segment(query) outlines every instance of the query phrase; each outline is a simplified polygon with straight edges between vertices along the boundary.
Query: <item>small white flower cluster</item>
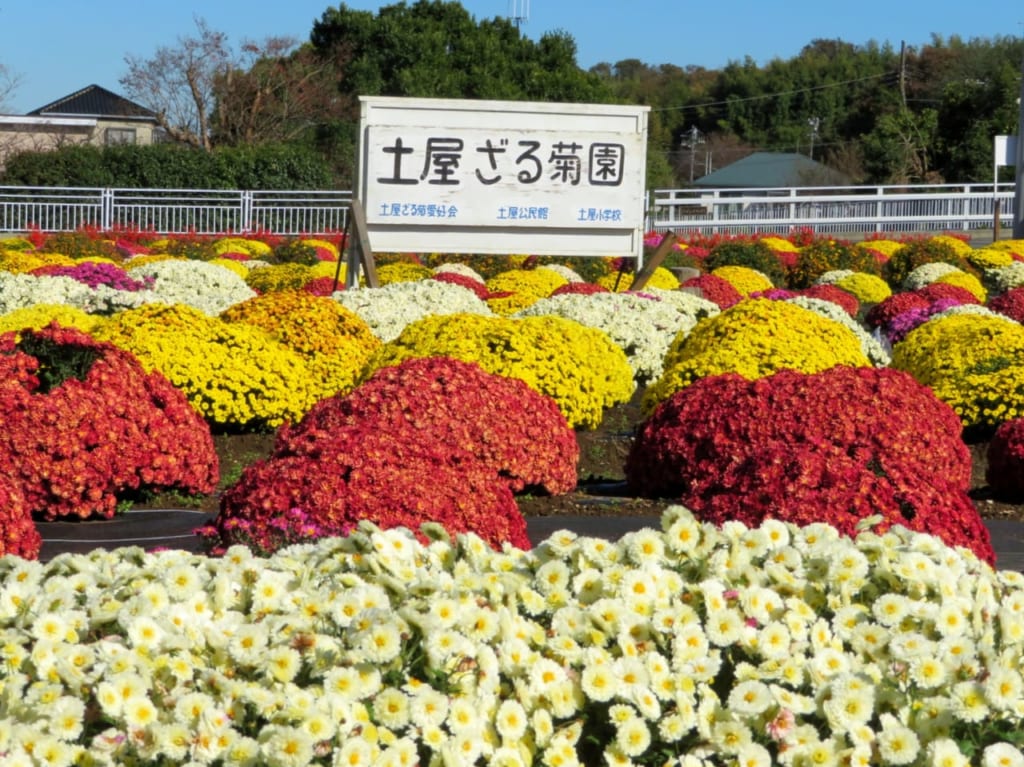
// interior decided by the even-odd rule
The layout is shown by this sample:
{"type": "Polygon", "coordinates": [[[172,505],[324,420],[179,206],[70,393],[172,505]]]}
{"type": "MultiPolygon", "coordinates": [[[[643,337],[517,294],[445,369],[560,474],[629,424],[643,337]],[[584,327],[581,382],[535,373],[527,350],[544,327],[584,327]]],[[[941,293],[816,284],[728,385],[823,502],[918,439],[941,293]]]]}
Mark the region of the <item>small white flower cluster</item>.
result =
{"type": "Polygon", "coordinates": [[[128,268],[128,275],[137,280],[151,278],[153,282],[152,291],[158,301],[169,304],[182,304],[190,306],[210,316],[217,316],[231,306],[257,295],[237,273],[228,268],[212,263],[194,260],[167,259],[128,268]]]}
{"type": "Polygon", "coordinates": [[[826,525],[708,526],[677,505],[666,511],[659,531],[646,529],[609,541],[559,531],[531,552],[492,549],[472,534],[450,541],[437,526],[427,526],[432,542],[422,546],[408,531],[363,525],[349,537],[290,547],[263,561],[237,546],[219,560],[169,550],[147,554],[136,548],[62,556],[48,564],[0,557],[0,756],[5,764],[186,765],[494,765],[773,764],[1020,765],[1024,757],[1013,742],[1024,721],[1024,575],[991,569],[967,551],[901,528],[848,539],[826,525]],[[976,750],[979,763],[962,753],[953,734],[976,750]]]}
{"type": "Polygon", "coordinates": [[[814,284],[819,285],[834,285],[842,280],[855,275],[856,271],[845,269],[839,270],[831,270],[824,273],[815,280],[814,284]]]}
{"type": "Polygon", "coordinates": [[[336,301],[362,318],[378,338],[385,343],[396,339],[407,325],[428,316],[467,313],[483,315],[493,315],[490,307],[473,293],[461,286],[430,279],[393,283],[376,288],[360,288],[356,290],[338,291],[331,295],[336,301]]]}
{"type": "Polygon", "coordinates": [[[910,291],[917,290],[926,286],[949,274],[961,272],[962,270],[950,264],[942,262],[929,262],[914,268],[905,278],[902,286],[904,290],[910,291]]]}
{"type": "Polygon", "coordinates": [[[634,374],[634,380],[639,384],[655,380],[662,374],[664,358],[673,339],[680,333],[689,333],[699,320],[720,313],[719,307],[712,302],[684,292],[651,289],[646,291],[651,297],[628,293],[562,294],[540,300],[517,313],[516,317],[553,315],[573,320],[583,325],[604,331],[625,353],[634,374]]]}
{"type": "Polygon", "coordinates": [[[38,304],[55,304],[73,306],[88,313],[109,315],[124,309],[129,309],[160,299],[150,290],[132,291],[123,291],[102,284],[94,288],[69,276],[57,276],[21,274],[0,271],[0,315],[21,308],[28,308],[38,304]]]}
{"type": "Polygon", "coordinates": [[[474,280],[482,284],[486,283],[483,277],[475,270],[471,267],[465,264],[456,262],[442,264],[438,266],[433,270],[435,274],[444,274],[446,273],[464,276],[474,280]]]}
{"type": "Polygon", "coordinates": [[[844,325],[856,335],[860,342],[862,351],[875,367],[888,367],[891,363],[891,355],[886,345],[880,341],[880,334],[874,334],[870,333],[841,307],[832,301],[805,296],[795,296],[785,300],[815,312],[820,315],[844,325]]]}

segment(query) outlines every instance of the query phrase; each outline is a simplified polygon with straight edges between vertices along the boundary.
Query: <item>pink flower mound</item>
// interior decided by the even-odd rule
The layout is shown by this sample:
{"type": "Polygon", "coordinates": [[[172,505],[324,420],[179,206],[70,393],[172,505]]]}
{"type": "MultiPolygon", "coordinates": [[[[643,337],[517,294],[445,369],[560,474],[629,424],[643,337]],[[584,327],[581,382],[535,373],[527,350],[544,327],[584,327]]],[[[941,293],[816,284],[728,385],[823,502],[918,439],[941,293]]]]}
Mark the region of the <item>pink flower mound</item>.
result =
{"type": "Polygon", "coordinates": [[[998,497],[1009,500],[1024,498],[1024,418],[1017,418],[1002,423],[996,430],[988,445],[987,456],[986,482],[998,497]]]}
{"type": "Polygon", "coordinates": [[[870,329],[885,327],[897,316],[913,309],[925,309],[931,304],[932,300],[916,291],[893,293],[871,308],[865,316],[865,323],[870,329]]]}
{"type": "Polygon", "coordinates": [[[370,424],[393,435],[408,434],[411,440],[430,442],[437,450],[461,448],[471,451],[475,461],[487,467],[506,482],[513,492],[560,494],[576,488],[579,447],[574,433],[554,400],[530,388],[523,381],[488,373],[475,363],[442,357],[413,359],[380,370],[347,395],[329,398],[316,404],[297,425],[285,425],[279,430],[274,450],[305,455],[334,428],[370,424]]]}
{"type": "Polygon", "coordinates": [[[472,531],[497,549],[506,543],[529,549],[525,521],[514,502],[513,491],[562,493],[575,488],[579,448],[574,433],[553,400],[532,390],[521,381],[490,374],[475,364],[447,358],[420,358],[382,369],[350,393],[319,402],[299,423],[280,428],[271,457],[245,471],[239,482],[225,491],[217,520],[207,533],[215,550],[236,542],[252,544],[267,552],[286,542],[346,533],[364,518],[384,527],[404,526],[416,532],[424,522],[439,522],[450,534],[472,531]],[[303,516],[303,530],[293,529],[297,509],[303,516]]]}
{"type": "Polygon", "coordinates": [[[723,310],[739,302],[743,297],[739,291],[727,280],[714,274],[704,274],[684,281],[679,287],[683,288],[695,288],[700,290],[702,297],[716,304],[723,310]]]}
{"type": "Polygon", "coordinates": [[[864,517],[882,515],[881,531],[893,524],[936,535],[950,545],[971,548],[983,561],[994,562],[989,534],[968,495],[971,472],[970,454],[960,438],[961,426],[955,412],[907,374],[897,370],[839,366],[814,375],[785,371],[751,382],[733,373],[700,379],[663,402],[640,428],[626,463],[626,479],[632,490],[649,497],[677,497],[698,516],[717,525],[733,519],[754,526],[769,517],[802,525],[825,521],[851,537],[864,517]]]}

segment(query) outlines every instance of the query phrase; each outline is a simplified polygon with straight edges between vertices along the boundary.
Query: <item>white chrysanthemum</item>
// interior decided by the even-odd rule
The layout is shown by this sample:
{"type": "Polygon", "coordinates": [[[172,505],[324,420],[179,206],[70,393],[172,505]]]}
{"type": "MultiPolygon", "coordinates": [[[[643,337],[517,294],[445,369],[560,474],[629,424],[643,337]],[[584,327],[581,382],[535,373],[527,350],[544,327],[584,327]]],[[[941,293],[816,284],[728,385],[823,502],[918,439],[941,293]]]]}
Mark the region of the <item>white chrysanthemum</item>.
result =
{"type": "Polygon", "coordinates": [[[286,646],[272,647],[264,656],[265,660],[264,673],[270,678],[279,682],[291,682],[299,672],[303,661],[297,650],[286,646]]]}
{"type": "Polygon", "coordinates": [[[828,696],[822,707],[830,726],[836,732],[848,732],[868,722],[874,714],[874,686],[855,676],[841,675],[833,680],[828,687],[828,696]]]}
{"type": "Polygon", "coordinates": [[[882,715],[882,730],[877,734],[876,741],[879,754],[885,764],[900,765],[909,764],[916,760],[920,751],[920,742],[915,732],[909,728],[899,723],[889,715],[882,715]]]}
{"type": "Polygon", "coordinates": [[[616,733],[615,744],[627,756],[634,757],[642,755],[650,745],[651,739],[650,731],[645,721],[638,717],[631,717],[616,725],[616,733]]]}
{"type": "Polygon", "coordinates": [[[460,286],[431,279],[393,283],[376,288],[364,288],[335,292],[332,297],[343,306],[360,316],[381,341],[388,342],[396,339],[407,325],[430,315],[444,315],[462,313],[493,315],[490,307],[473,293],[460,286]]]}
{"type": "Polygon", "coordinates": [[[857,272],[847,269],[829,270],[819,276],[814,282],[815,285],[830,285],[835,284],[842,280],[855,275],[857,272]]]}
{"type": "Polygon", "coordinates": [[[1024,687],[1020,673],[1016,670],[1003,665],[999,664],[990,667],[988,675],[983,684],[983,688],[987,704],[992,708],[1004,711],[1015,711],[1020,704],[1024,687]]]}
{"type": "Polygon", "coordinates": [[[617,679],[611,667],[604,665],[595,665],[591,664],[584,668],[581,677],[581,687],[584,693],[589,699],[600,702],[607,702],[617,695],[617,679]]]}
{"type": "Polygon", "coordinates": [[[212,263],[194,260],[167,259],[131,267],[126,271],[135,280],[152,279],[151,291],[157,300],[170,304],[182,304],[190,306],[209,316],[217,316],[230,307],[255,296],[256,292],[248,286],[243,278],[228,268],[212,263]]]}
{"type": "Polygon", "coordinates": [[[63,694],[49,705],[45,711],[48,722],[47,730],[58,739],[65,741],[73,741],[79,736],[83,729],[85,713],[85,705],[82,700],[63,694]]]}
{"type": "Polygon", "coordinates": [[[968,757],[963,754],[955,741],[947,737],[943,737],[930,741],[925,748],[926,762],[931,767],[969,767],[970,761],[968,757]]]}
{"type": "Polygon", "coordinates": [[[899,625],[908,614],[910,610],[910,604],[906,597],[897,593],[885,593],[872,603],[872,612],[876,619],[884,626],[892,628],[899,625]]]}
{"type": "Polygon", "coordinates": [[[376,749],[365,738],[353,737],[344,740],[334,754],[333,767],[369,767],[374,762],[376,749]]]}
{"type": "Polygon", "coordinates": [[[962,270],[951,264],[943,262],[928,262],[913,269],[905,278],[902,285],[904,291],[914,291],[924,287],[949,274],[962,273],[962,270]]]}
{"type": "Polygon", "coordinates": [[[945,685],[950,680],[950,670],[943,659],[928,655],[915,657],[910,663],[909,670],[910,678],[922,689],[936,690],[945,685]]]}
{"type": "Polygon", "coordinates": [[[127,698],[122,704],[121,717],[130,728],[144,729],[154,724],[158,719],[159,713],[156,707],[148,697],[140,695],[127,698]]]}
{"type": "Polygon", "coordinates": [[[729,608],[709,611],[706,621],[706,629],[707,637],[711,644],[721,647],[725,647],[737,643],[742,638],[745,625],[743,617],[737,610],[729,608]]]}
{"type": "Polygon", "coordinates": [[[366,660],[376,665],[384,665],[397,658],[402,649],[401,626],[392,621],[376,623],[360,634],[358,644],[360,650],[366,660]]]}
{"type": "Polygon", "coordinates": [[[413,696],[409,705],[410,719],[415,726],[422,729],[428,726],[440,726],[445,720],[448,714],[449,706],[449,698],[440,692],[429,687],[424,687],[413,696]]]}
{"type": "Polygon", "coordinates": [[[774,702],[769,688],[765,683],[755,680],[746,680],[735,685],[729,694],[727,701],[729,708],[735,713],[743,717],[753,716],[765,712],[774,702]]]}
{"type": "Polygon", "coordinates": [[[410,719],[410,708],[408,696],[400,690],[394,688],[386,687],[379,692],[375,698],[373,707],[375,716],[378,723],[393,730],[397,730],[406,726],[410,719]]]}
{"type": "Polygon", "coordinates": [[[517,741],[521,739],[529,724],[528,714],[521,704],[515,700],[504,700],[498,708],[495,718],[495,728],[501,737],[509,741],[517,741]]]}
{"type": "Polygon", "coordinates": [[[454,262],[439,265],[433,270],[435,274],[443,274],[448,273],[467,277],[476,281],[483,285],[487,282],[478,272],[471,267],[462,263],[454,262]]]}
{"type": "Polygon", "coordinates": [[[983,750],[981,763],[982,767],[1024,767],[1024,754],[1016,747],[1009,743],[1002,742],[989,745],[983,750]]]}
{"type": "Polygon", "coordinates": [[[260,733],[259,739],[261,756],[267,763],[276,767],[304,767],[309,764],[314,755],[314,744],[309,734],[299,728],[275,725],[267,725],[260,733]]]}
{"type": "Polygon", "coordinates": [[[68,276],[56,276],[24,274],[14,274],[0,270],[0,314],[5,314],[21,308],[29,308],[39,304],[65,305],[74,307],[91,314],[109,315],[122,310],[162,300],[151,290],[130,291],[119,290],[103,284],[93,288],[80,281],[68,276]]]}

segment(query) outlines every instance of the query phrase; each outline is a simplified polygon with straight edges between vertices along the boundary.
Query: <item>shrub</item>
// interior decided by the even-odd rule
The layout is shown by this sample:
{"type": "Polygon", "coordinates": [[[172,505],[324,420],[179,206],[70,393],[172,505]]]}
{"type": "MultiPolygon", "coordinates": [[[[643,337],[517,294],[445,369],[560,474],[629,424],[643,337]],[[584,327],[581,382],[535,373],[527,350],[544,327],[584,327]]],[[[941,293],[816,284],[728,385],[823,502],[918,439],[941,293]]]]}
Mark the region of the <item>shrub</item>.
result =
{"type": "Polygon", "coordinates": [[[408,325],[396,339],[385,344],[368,365],[368,372],[414,357],[447,356],[478,364],[487,372],[523,380],[533,389],[554,399],[572,427],[593,428],[601,422],[605,408],[630,399],[634,390],[633,371],[624,352],[602,331],[584,326],[572,320],[551,316],[512,318],[466,314],[431,315],[408,325]]]}
{"type": "Polygon", "coordinates": [[[879,268],[876,259],[869,253],[847,242],[825,239],[819,239],[800,249],[795,262],[786,275],[790,286],[797,289],[810,287],[825,273],[836,270],[847,270],[877,275],[879,268]]]}
{"type": "Polygon", "coordinates": [[[17,479],[29,509],[49,519],[62,516],[113,516],[120,495],[142,489],[177,489],[189,493],[212,492],[218,479],[217,459],[208,427],[189,405],[184,395],[159,373],[147,373],[132,355],[76,330],[51,326],[38,330],[24,330],[18,340],[12,332],[0,337],[0,365],[5,369],[0,379],[0,418],[5,426],[0,437],[0,459],[12,477],[17,479]]]}
{"type": "MultiPolygon", "coordinates": [[[[401,261],[382,265],[376,270],[379,286],[402,282],[412,282],[431,278],[434,274],[432,269],[419,263],[401,261]]],[[[361,282],[365,283],[365,277],[361,277],[361,282]]]]}
{"type": "Polygon", "coordinates": [[[302,356],[273,339],[262,329],[242,323],[229,323],[184,305],[148,304],[139,308],[121,312],[113,316],[95,332],[98,337],[133,353],[148,370],[158,370],[186,395],[193,408],[215,429],[260,431],[275,428],[287,420],[298,420],[317,401],[310,386],[310,372],[302,356]]]}
{"type": "Polygon", "coordinates": [[[971,456],[959,436],[959,423],[954,411],[906,373],[888,369],[837,366],[811,375],[787,369],[752,382],[732,373],[701,379],[663,401],[640,427],[626,463],[627,484],[636,491],[651,497],[678,498],[700,518],[718,525],[735,522],[755,527],[770,518],[801,525],[825,522],[852,538],[868,517],[880,515],[880,531],[894,524],[939,536],[950,546],[965,546],[986,562],[995,561],[988,533],[967,493],[971,475],[971,456]]]}
{"type": "Polygon", "coordinates": [[[701,378],[733,371],[752,381],[785,368],[811,373],[838,365],[871,366],[858,336],[844,325],[791,302],[759,298],[745,300],[715,316],[702,320],[687,336],[677,335],[670,346],[664,362],[664,374],[644,393],[643,410],[648,415],[658,403],[701,378]]]}
{"type": "Polygon", "coordinates": [[[382,345],[362,318],[330,298],[315,296],[303,290],[282,290],[252,298],[230,307],[219,316],[228,323],[244,323],[261,329],[276,341],[300,355],[304,360],[311,376],[308,383],[313,401],[352,389],[369,359],[382,345]]]}
{"type": "Polygon", "coordinates": [[[762,240],[737,240],[722,241],[711,248],[704,262],[704,269],[709,272],[714,272],[723,266],[744,267],[764,274],[774,285],[781,286],[785,284],[786,271],[775,252],[762,240]]]}
{"type": "Polygon", "coordinates": [[[245,276],[245,282],[255,293],[267,293],[279,291],[300,289],[313,278],[310,265],[299,263],[281,263],[275,264],[262,265],[250,269],[245,276]]]}
{"type": "Polygon", "coordinates": [[[883,268],[882,275],[894,289],[901,287],[912,271],[925,264],[937,262],[947,264],[969,273],[974,273],[974,269],[960,253],[950,243],[934,238],[909,241],[893,252],[883,268]]]}
{"type": "Polygon", "coordinates": [[[538,393],[519,380],[486,373],[479,365],[446,357],[408,359],[397,365],[381,368],[347,395],[337,395],[318,402],[297,425],[284,424],[277,434],[275,452],[284,454],[309,455],[338,428],[367,423],[393,435],[403,434],[408,438],[472,451],[475,460],[492,469],[495,475],[505,480],[513,492],[565,493],[575,488],[579,449],[576,438],[554,400],[538,393]]]}

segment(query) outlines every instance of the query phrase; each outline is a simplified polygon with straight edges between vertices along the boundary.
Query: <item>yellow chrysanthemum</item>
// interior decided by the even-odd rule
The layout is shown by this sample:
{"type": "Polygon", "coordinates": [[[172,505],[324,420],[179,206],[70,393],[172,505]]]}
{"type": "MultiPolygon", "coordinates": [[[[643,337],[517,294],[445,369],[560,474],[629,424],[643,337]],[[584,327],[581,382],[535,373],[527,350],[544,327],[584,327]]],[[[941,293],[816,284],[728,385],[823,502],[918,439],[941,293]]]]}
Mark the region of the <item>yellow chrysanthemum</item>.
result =
{"type": "Polygon", "coordinates": [[[777,237],[764,237],[760,240],[774,251],[779,252],[793,253],[798,252],[798,247],[788,240],[777,237]]]}
{"type": "Polygon", "coordinates": [[[328,297],[316,296],[301,290],[284,290],[257,296],[232,306],[219,315],[226,322],[245,323],[262,329],[278,342],[300,354],[305,360],[312,377],[308,383],[316,400],[351,390],[369,359],[382,345],[368,325],[356,314],[328,297]]]}
{"type": "Polygon", "coordinates": [[[336,261],[339,257],[339,251],[338,246],[331,242],[326,240],[313,238],[305,238],[298,240],[299,244],[308,246],[327,251],[331,254],[332,259],[336,261]]]}
{"type": "Polygon", "coordinates": [[[944,243],[950,247],[960,256],[967,257],[972,253],[973,249],[969,244],[960,238],[947,235],[937,235],[929,238],[935,242],[944,243]]]}
{"type": "Polygon", "coordinates": [[[839,365],[866,367],[871,365],[856,334],[844,325],[791,302],[765,299],[746,299],[715,316],[701,320],[689,334],[677,334],[666,355],[663,375],[644,393],[643,410],[649,414],[662,401],[699,378],[726,373],[736,373],[752,381],[785,369],[814,373],[839,365]]]}
{"type": "Polygon", "coordinates": [[[556,289],[567,283],[566,278],[554,270],[540,267],[534,269],[513,269],[502,272],[486,281],[486,285],[491,293],[509,293],[509,295],[489,298],[487,302],[492,311],[503,316],[508,316],[531,305],[542,298],[548,297],[556,289]]]}
{"type": "Polygon", "coordinates": [[[887,282],[880,277],[862,272],[858,272],[834,282],[834,284],[852,294],[863,304],[875,304],[879,303],[891,295],[891,289],[887,282]]]}
{"type": "Polygon", "coordinates": [[[229,252],[244,253],[256,258],[261,258],[272,253],[274,248],[264,242],[252,238],[226,237],[214,241],[211,245],[212,251],[218,255],[229,252]]]}
{"type": "Polygon", "coordinates": [[[70,266],[75,264],[73,259],[57,254],[48,254],[28,253],[17,250],[0,250],[0,270],[17,274],[30,272],[45,265],[57,264],[70,266]]]}
{"type": "MultiPolygon", "coordinates": [[[[250,270],[244,263],[234,259],[221,257],[210,259],[209,263],[218,265],[228,269],[244,279],[248,274],[250,270]]],[[[132,266],[135,266],[135,262],[133,259],[132,266]]]]}
{"type": "Polygon", "coordinates": [[[748,296],[752,293],[768,290],[774,287],[770,279],[760,271],[742,266],[731,265],[720,267],[712,271],[714,275],[726,280],[743,296],[748,296]]]}
{"type": "MultiPolygon", "coordinates": [[[[424,265],[406,261],[402,261],[383,265],[377,268],[378,282],[380,286],[401,282],[413,282],[431,277],[433,273],[432,269],[424,265]]],[[[365,282],[365,278],[361,278],[361,282],[365,282]]]]}
{"type": "MultiPolygon", "coordinates": [[[[617,271],[612,271],[598,277],[597,282],[608,289],[620,292],[631,290],[635,275],[627,272],[621,274],[617,271]]],[[[652,273],[645,287],[649,287],[667,290],[679,289],[680,283],[673,273],[666,268],[658,266],[652,273]]]]}
{"type": "Polygon", "coordinates": [[[903,246],[904,243],[892,240],[874,239],[876,240],[867,240],[856,243],[856,246],[865,248],[879,252],[887,257],[891,257],[893,253],[903,246]]]}
{"type": "Polygon", "coordinates": [[[967,256],[967,260],[971,265],[980,270],[1008,266],[1013,262],[1013,257],[1010,251],[993,245],[983,248],[972,250],[967,256]]]}
{"type": "Polygon", "coordinates": [[[262,266],[249,270],[245,276],[246,284],[256,292],[263,293],[300,288],[312,279],[310,267],[300,263],[286,263],[262,266]]]}
{"type": "Polygon", "coordinates": [[[411,358],[445,356],[476,363],[490,373],[523,380],[533,389],[554,399],[572,427],[593,428],[600,424],[605,408],[629,400],[634,390],[633,374],[626,355],[604,331],[584,326],[572,320],[551,316],[513,318],[460,313],[444,315],[432,315],[407,325],[398,338],[385,344],[366,367],[367,376],[377,369],[411,358]]]}
{"type": "Polygon", "coordinates": [[[987,299],[987,291],[983,286],[979,279],[972,274],[958,270],[943,275],[936,279],[935,282],[961,287],[967,290],[978,299],[980,303],[985,303],[987,299]]]}
{"type": "Polygon", "coordinates": [[[64,327],[72,327],[90,334],[104,319],[100,316],[90,314],[72,305],[40,303],[32,306],[15,309],[0,316],[0,333],[28,329],[39,329],[55,322],[64,327]]]}

